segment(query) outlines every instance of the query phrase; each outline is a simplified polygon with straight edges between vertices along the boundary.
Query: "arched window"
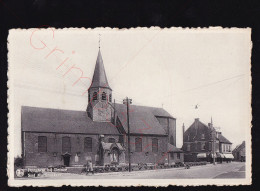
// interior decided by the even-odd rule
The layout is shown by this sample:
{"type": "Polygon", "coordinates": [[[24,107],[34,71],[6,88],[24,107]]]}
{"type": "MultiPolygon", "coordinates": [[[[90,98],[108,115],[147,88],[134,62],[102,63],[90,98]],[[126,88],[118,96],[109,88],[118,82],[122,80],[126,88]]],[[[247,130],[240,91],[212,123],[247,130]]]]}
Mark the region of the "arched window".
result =
{"type": "Polygon", "coordinates": [[[96,91],[95,93],[94,91],[93,96],[93,100],[97,100],[97,96],[98,96],[96,91]]]}
{"type": "Polygon", "coordinates": [[[170,138],[170,144],[174,145],[174,140],[172,135],[170,138]]]}
{"type": "Polygon", "coordinates": [[[109,97],[109,102],[112,102],[112,94],[110,94],[109,97]]]}
{"type": "Polygon", "coordinates": [[[102,94],[102,100],[106,100],[106,93],[104,91],[102,94]]]}
{"type": "Polygon", "coordinates": [[[70,153],[71,151],[71,144],[70,137],[62,137],[62,151],[63,153],[67,152],[70,153]]]}
{"type": "Polygon", "coordinates": [[[113,138],[109,138],[108,141],[110,143],[115,143],[115,139],[113,138]]]}
{"type": "Polygon", "coordinates": [[[47,152],[47,137],[45,136],[39,136],[38,139],[38,152],[47,152]]]}
{"type": "Polygon", "coordinates": [[[140,138],[135,138],[135,151],[138,152],[142,152],[142,139],[140,138]]]}
{"type": "Polygon", "coordinates": [[[158,152],[158,139],[154,138],[152,140],[152,152],[158,152]]]}
{"type": "Polygon", "coordinates": [[[90,137],[86,137],[84,140],[84,152],[92,152],[92,138],[90,137]]]}

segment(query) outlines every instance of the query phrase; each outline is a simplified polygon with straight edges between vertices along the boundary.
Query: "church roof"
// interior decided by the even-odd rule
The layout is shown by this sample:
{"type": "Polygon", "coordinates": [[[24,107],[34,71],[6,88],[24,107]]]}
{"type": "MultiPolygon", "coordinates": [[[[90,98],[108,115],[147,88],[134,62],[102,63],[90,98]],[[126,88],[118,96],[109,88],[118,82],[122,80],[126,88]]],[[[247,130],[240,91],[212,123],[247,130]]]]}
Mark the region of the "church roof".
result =
{"type": "MultiPolygon", "coordinates": [[[[25,106],[22,106],[22,131],[33,132],[72,133],[95,134],[120,134],[116,126],[109,122],[96,122],[87,116],[87,112],[83,111],[65,110],[59,109],[41,108],[25,106]]],[[[159,108],[143,106],[131,105],[129,113],[130,125],[130,133],[135,134],[165,135],[167,135],[167,133],[156,118],[156,116],[173,118],[169,113],[162,108],[159,108]]],[[[120,104],[116,104],[116,108],[117,114],[124,128],[125,132],[127,132],[127,126],[126,105],[120,104]]]]}
{"type": "Polygon", "coordinates": [[[45,132],[68,133],[72,133],[95,134],[119,134],[119,133],[116,127],[110,123],[104,122],[96,122],[92,121],[92,119],[88,117],[86,111],[82,111],[64,110],[58,109],[40,108],[34,107],[22,106],[22,115],[21,117],[22,131],[39,132],[45,132]]]}
{"type": "MultiPolygon", "coordinates": [[[[156,118],[156,116],[166,117],[173,118],[169,113],[162,108],[158,108],[152,107],[133,105],[129,105],[129,117],[130,129],[130,133],[137,134],[145,134],[162,135],[166,135],[167,133],[156,118]]],[[[122,104],[115,104],[115,108],[118,116],[122,124],[125,131],[126,133],[127,131],[127,120],[126,109],[126,105],[122,104]]]]}
{"type": "Polygon", "coordinates": [[[99,50],[96,63],[94,72],[92,80],[92,84],[91,84],[90,88],[93,87],[100,87],[107,88],[111,89],[108,83],[108,81],[106,75],[104,66],[102,56],[100,50],[99,50]]]}
{"type": "Polygon", "coordinates": [[[167,148],[167,152],[175,152],[173,153],[177,152],[175,153],[180,152],[184,152],[182,150],[169,143],[168,142],[167,148]]]}

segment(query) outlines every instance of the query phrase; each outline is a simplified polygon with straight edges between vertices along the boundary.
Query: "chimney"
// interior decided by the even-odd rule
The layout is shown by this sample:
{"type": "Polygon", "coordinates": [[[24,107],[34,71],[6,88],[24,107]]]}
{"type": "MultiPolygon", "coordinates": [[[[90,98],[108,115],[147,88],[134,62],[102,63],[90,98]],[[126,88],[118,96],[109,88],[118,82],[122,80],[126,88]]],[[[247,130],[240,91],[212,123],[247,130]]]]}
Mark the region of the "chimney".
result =
{"type": "Polygon", "coordinates": [[[197,130],[199,123],[199,118],[195,118],[195,127],[197,130]]]}

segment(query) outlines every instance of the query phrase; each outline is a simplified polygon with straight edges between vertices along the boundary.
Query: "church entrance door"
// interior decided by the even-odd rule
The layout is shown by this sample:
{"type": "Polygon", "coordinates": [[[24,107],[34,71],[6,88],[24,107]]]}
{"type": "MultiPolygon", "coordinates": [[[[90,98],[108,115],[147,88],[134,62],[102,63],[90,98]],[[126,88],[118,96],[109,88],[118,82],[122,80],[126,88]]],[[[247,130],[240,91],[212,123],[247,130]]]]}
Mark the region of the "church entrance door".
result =
{"type": "Polygon", "coordinates": [[[63,158],[64,164],[65,166],[69,166],[70,162],[70,155],[69,154],[65,154],[64,156],[63,154],[63,158]]]}

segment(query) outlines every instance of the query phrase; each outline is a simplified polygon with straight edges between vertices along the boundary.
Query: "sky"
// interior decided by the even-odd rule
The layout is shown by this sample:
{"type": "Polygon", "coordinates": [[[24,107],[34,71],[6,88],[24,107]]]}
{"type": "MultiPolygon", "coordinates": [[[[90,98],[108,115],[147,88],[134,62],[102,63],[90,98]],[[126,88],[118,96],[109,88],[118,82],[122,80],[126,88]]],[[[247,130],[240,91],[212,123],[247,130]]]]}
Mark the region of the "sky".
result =
{"type": "Polygon", "coordinates": [[[251,77],[250,66],[251,48],[250,29],[222,29],[218,28],[204,29],[183,29],[179,28],[165,29],[153,28],[147,29],[143,28],[131,29],[85,29],[43,29],[13,30],[9,33],[8,42],[8,59],[9,67],[8,76],[9,96],[8,100],[9,108],[9,149],[13,150],[15,156],[21,154],[21,106],[28,106],[86,111],[88,98],[86,91],[91,83],[99,47],[99,37],[101,52],[109,84],[113,91],[113,98],[118,103],[122,103],[123,99],[127,96],[133,100],[132,104],[157,107],[162,107],[177,119],[177,146],[182,147],[182,127],[183,123],[186,129],[192,124],[195,118],[199,118],[201,122],[208,124],[212,117],[214,127],[218,127],[222,134],[233,143],[233,148],[248,138],[251,126],[251,77]],[[77,81],[81,73],[85,77],[77,81]],[[72,67],[79,69],[68,70],[72,67]]]}

